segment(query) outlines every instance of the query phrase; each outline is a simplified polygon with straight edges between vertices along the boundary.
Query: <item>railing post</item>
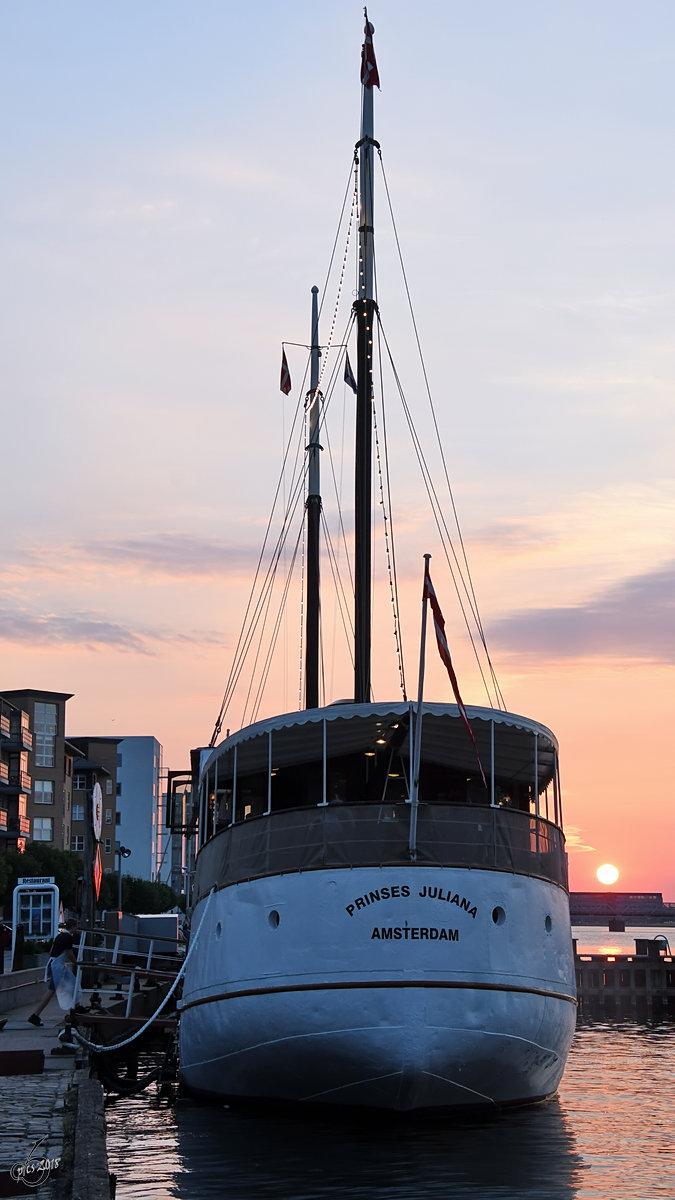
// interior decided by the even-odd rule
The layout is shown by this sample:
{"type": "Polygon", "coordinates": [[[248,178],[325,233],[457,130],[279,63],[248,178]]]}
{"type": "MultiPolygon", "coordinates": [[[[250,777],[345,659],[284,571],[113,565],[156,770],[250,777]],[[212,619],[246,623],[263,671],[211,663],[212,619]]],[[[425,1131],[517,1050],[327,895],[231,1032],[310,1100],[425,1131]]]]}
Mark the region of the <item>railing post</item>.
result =
{"type": "Polygon", "coordinates": [[[490,765],[490,803],[493,808],[495,804],[495,725],[494,718],[491,718],[490,725],[490,754],[491,758],[490,765]]]}
{"type": "Polygon", "coordinates": [[[129,990],[127,1000],[125,1016],[128,1018],[131,1014],[132,1001],[134,992],[134,988],[136,973],[136,969],[132,967],[129,982],[129,990]]]}
{"type": "Polygon", "coordinates": [[[272,730],[268,730],[268,793],[266,815],[269,815],[271,811],[272,787],[272,730]]]}
{"type": "Polygon", "coordinates": [[[328,804],[327,795],[327,725],[325,717],[322,720],[322,798],[318,806],[325,806],[328,804]]]}

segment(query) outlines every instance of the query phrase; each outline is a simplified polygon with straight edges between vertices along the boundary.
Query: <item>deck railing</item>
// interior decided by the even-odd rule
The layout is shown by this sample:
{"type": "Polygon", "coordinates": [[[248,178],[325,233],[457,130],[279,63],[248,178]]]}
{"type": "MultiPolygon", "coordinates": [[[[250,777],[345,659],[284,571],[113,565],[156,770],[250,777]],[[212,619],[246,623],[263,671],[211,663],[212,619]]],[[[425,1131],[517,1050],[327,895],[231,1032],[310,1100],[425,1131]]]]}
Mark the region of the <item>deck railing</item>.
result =
{"type": "MultiPolygon", "coordinates": [[[[367,805],[336,804],[325,807],[291,810],[255,818],[220,831],[202,849],[198,857],[194,901],[205,895],[211,888],[266,875],[321,868],[411,864],[408,845],[410,809],[407,804],[367,805]]],[[[421,805],[418,818],[416,866],[468,867],[505,870],[542,878],[567,888],[567,864],[563,835],[556,825],[527,813],[488,806],[450,805],[421,805]]]]}

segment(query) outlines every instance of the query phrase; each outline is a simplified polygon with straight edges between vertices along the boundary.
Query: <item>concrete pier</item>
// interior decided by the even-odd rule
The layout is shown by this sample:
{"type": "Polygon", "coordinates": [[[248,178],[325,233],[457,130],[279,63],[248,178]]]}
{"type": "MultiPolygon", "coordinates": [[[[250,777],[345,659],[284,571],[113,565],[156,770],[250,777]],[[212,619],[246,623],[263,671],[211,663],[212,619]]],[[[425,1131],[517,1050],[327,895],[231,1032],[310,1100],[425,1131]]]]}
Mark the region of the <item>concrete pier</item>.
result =
{"type": "Polygon", "coordinates": [[[652,939],[638,938],[636,942],[635,952],[631,954],[578,954],[575,947],[575,961],[580,1015],[588,1016],[649,1018],[675,1014],[675,957],[664,949],[664,944],[652,939]]]}
{"type": "Polygon", "coordinates": [[[64,1016],[54,998],[42,1014],[43,1027],[34,1027],[27,1021],[44,989],[40,971],[38,980],[31,980],[0,976],[5,986],[0,991],[0,1001],[5,1005],[0,1017],[0,1070],[0,1197],[32,1195],[40,1200],[112,1200],[106,1149],[102,1085],[89,1077],[87,1056],[80,1050],[66,1055],[57,1035],[64,1027],[64,1016]],[[10,1005],[8,1000],[20,997],[24,1002],[10,1005]]]}

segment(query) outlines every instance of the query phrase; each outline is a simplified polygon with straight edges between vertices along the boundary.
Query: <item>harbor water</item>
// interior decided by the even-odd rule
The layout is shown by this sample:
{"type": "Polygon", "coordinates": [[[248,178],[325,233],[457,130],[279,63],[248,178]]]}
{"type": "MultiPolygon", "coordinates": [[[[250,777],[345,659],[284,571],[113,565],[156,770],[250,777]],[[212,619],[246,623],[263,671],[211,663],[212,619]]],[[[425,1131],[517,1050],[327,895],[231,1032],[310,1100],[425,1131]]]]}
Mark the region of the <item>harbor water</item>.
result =
{"type": "MultiPolygon", "coordinates": [[[[282,1111],[252,1113],[182,1098],[171,1104],[151,1090],[138,1097],[110,1100],[107,1107],[109,1167],[117,1176],[117,1200],[214,1200],[223,1196],[236,1200],[313,1200],[375,1198],[398,1200],[475,1198],[479,1200],[675,1200],[675,1153],[672,1122],[675,1097],[675,1020],[644,1023],[629,1021],[579,1024],[558,1096],[545,1104],[488,1116],[430,1122],[385,1116],[336,1119],[319,1113],[303,1120],[282,1111]]],[[[578,930],[579,943],[598,952],[631,951],[637,930],[627,936],[578,930]]]]}

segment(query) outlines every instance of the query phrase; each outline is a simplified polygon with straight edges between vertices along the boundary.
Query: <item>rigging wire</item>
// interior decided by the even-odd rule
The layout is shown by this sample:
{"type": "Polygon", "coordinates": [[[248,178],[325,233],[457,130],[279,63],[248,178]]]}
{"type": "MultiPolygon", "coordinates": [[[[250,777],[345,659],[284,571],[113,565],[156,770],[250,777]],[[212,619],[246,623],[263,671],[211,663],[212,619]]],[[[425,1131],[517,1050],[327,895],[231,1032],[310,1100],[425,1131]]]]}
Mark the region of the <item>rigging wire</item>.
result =
{"type": "Polygon", "coordinates": [[[259,682],[255,701],[248,721],[244,718],[244,724],[251,723],[257,720],[264,692],[268,679],[285,609],[291,582],[293,577],[295,562],[302,535],[302,527],[298,534],[287,573],[282,595],[259,682]]]}
{"type": "Polygon", "coordinates": [[[442,465],[465,567],[466,577],[459,567],[463,585],[471,597],[471,608],[488,665],[494,688],[502,707],[506,708],[503,696],[489,652],[486,639],[460,524],[442,443],[435,409],[410,292],[387,179],[380,146],[377,146],[389,211],[417,347],[442,465]]]}
{"type": "MultiPolygon", "coordinates": [[[[306,508],[307,459],[305,430],[309,398],[305,391],[309,362],[296,406],[274,498],[219,714],[209,746],[215,745],[256,635],[259,639],[244,706],[247,711],[250,703],[257,719],[291,584],[299,549],[303,583],[305,570],[304,521],[296,538],[267,652],[263,656],[262,645],[270,614],[275,577],[289,537],[291,524],[301,507],[306,508]],[[290,482],[276,539],[272,545],[272,527],[284,481],[290,477],[290,482]],[[260,668],[258,685],[253,684],[260,668]],[[295,453],[292,452],[296,427],[295,453]]],[[[481,643],[499,704],[505,705],[488,649],[442,444],[399,240],[381,150],[377,147],[394,236],[428,401],[461,552],[460,563],[405,395],[376,305],[382,405],[382,458],[375,403],[373,398],[373,418],[388,575],[401,687],[406,696],[400,615],[382,362],[382,348],[384,344],[463,616],[488,696],[490,692],[480,661],[462,595],[462,588],[481,643]]],[[[354,585],[333,454],[326,419],[342,360],[338,348],[347,344],[355,320],[352,308],[341,344],[334,340],[358,202],[358,148],[351,163],[319,310],[323,310],[351,189],[351,204],[328,340],[322,347],[319,381],[311,402],[317,402],[324,376],[328,375],[319,426],[327,447],[332,482],[337,502],[339,539],[344,550],[352,595],[354,585]]],[[[321,518],[340,619],[353,656],[350,640],[352,621],[336,550],[322,509],[321,518]]],[[[304,590],[302,586],[299,681],[299,707],[302,702],[303,670],[304,590]]],[[[322,683],[325,697],[324,663],[321,658],[322,683]]]]}
{"type": "Polygon", "coordinates": [[[376,405],[373,400],[373,425],[383,521],[385,552],[393,619],[393,634],[395,641],[399,679],[403,700],[407,701],[403,648],[401,636],[401,625],[395,547],[394,527],[386,420],[386,408],[384,398],[384,377],[382,369],[382,351],[380,334],[381,330],[379,312],[377,304],[377,276],[376,263],[374,258],[375,295],[376,299],[375,312],[378,333],[377,346],[381,395],[382,423],[386,486],[386,504],[383,483],[379,436],[376,405]]]}
{"type": "MultiPolygon", "coordinates": [[[[381,327],[382,336],[389,356],[390,364],[395,380],[424,483],[454,585],[458,601],[480,674],[489,700],[490,696],[489,689],[457,578],[457,574],[466,590],[466,586],[462,574],[428,465],[426,461],[420,439],[415,427],[402,384],[395,367],[384,329],[381,327]],[[448,545],[452,552],[458,572],[453,571],[448,551],[448,545]]],[[[467,599],[475,621],[475,615],[472,610],[470,598],[467,599]]]]}
{"type": "MultiPolygon", "coordinates": [[[[234,653],[230,673],[209,745],[214,746],[221,731],[227,709],[231,701],[249,652],[250,637],[258,625],[260,600],[254,602],[264,562],[273,520],[282,486],[286,477],[290,447],[290,440],[282,465],[265,534],[234,653]]],[[[352,200],[345,247],[338,285],[338,295],[331,325],[331,334],[326,350],[330,349],[346,267],[349,246],[356,208],[352,178],[356,181],[354,162],[351,158],[347,181],[323,293],[325,296],[347,204],[351,190],[352,200]]],[[[295,412],[293,424],[297,421],[309,365],[307,365],[295,412]]],[[[277,562],[277,553],[279,546],[278,541],[263,583],[263,590],[267,587],[271,566],[277,562]]],[[[318,387],[320,388],[326,360],[324,358],[318,387]]],[[[289,509],[287,505],[284,525],[289,515],[289,509]]],[[[279,538],[287,536],[282,531],[279,538]]]]}

